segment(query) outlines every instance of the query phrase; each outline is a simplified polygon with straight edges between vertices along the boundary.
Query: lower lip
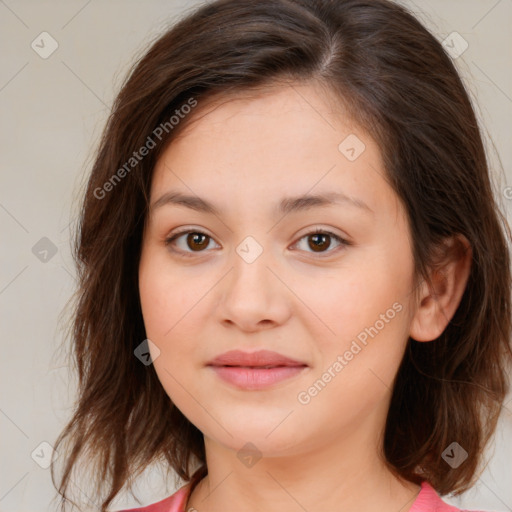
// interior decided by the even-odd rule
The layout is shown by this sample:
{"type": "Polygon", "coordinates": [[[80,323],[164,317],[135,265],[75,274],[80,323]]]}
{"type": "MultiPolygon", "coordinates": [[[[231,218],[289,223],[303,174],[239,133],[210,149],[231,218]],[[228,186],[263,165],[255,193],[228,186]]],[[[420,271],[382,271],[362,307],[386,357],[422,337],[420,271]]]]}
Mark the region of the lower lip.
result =
{"type": "Polygon", "coordinates": [[[212,366],[212,368],[220,378],[242,389],[253,390],[263,389],[282,381],[297,375],[303,371],[308,366],[289,367],[259,368],[238,367],[216,366],[212,366]]]}

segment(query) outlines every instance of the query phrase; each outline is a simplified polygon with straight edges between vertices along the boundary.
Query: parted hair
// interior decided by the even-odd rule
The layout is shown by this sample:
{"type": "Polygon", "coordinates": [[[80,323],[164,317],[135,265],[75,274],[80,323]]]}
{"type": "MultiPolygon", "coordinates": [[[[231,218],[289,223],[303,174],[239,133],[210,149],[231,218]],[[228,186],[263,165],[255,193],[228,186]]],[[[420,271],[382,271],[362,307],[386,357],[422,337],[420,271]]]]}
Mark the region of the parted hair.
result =
{"type": "Polygon", "coordinates": [[[511,318],[510,228],[497,202],[482,134],[467,89],[443,46],[408,9],[386,0],[216,0],[191,9],[151,43],[148,50],[133,64],[118,93],[98,146],[82,198],[73,248],[78,284],[73,300],[68,336],[78,377],[78,394],[72,416],[54,444],[59,456],[52,465],[52,477],[64,510],[74,502],[70,496],[75,468],[86,467],[95,490],[90,496],[104,512],[121,490],[131,489],[136,477],[153,463],[160,463],[188,483],[194,469],[207,474],[203,434],[184,416],[167,395],[152,365],[142,365],[133,352],[146,337],[138,289],[138,267],[153,170],[161,153],[194,117],[193,101],[200,107],[213,95],[225,96],[276,83],[316,83],[324,87],[379,144],[387,178],[407,212],[417,281],[428,280],[444,241],[459,234],[468,239],[472,250],[470,274],[460,304],[443,333],[435,340],[420,343],[410,337],[394,381],[381,451],[390,470],[399,477],[418,484],[427,480],[439,494],[460,494],[472,486],[483,469],[484,450],[494,434],[509,386],[508,373],[512,359],[511,318]],[[455,440],[469,455],[459,467],[451,467],[441,454],[455,440]],[[129,159],[144,146],[150,148],[135,162],[129,159]],[[178,123],[169,121],[173,115],[180,117],[178,123]],[[63,466],[57,477],[57,462],[63,466]]]}

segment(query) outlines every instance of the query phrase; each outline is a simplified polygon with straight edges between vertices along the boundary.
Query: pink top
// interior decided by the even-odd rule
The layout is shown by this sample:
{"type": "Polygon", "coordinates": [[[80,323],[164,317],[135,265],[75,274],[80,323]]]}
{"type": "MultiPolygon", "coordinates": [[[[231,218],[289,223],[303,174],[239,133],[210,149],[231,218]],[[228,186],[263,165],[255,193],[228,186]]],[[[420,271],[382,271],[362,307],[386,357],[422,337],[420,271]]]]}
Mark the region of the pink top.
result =
{"type": "MultiPolygon", "coordinates": [[[[193,478],[190,482],[183,486],[170,496],[159,502],[139,508],[135,508],[119,512],[189,512],[185,510],[188,498],[197,483],[193,478]]],[[[480,512],[478,511],[462,511],[459,508],[449,505],[443,501],[429,483],[423,480],[420,491],[408,512],[480,512]]]]}

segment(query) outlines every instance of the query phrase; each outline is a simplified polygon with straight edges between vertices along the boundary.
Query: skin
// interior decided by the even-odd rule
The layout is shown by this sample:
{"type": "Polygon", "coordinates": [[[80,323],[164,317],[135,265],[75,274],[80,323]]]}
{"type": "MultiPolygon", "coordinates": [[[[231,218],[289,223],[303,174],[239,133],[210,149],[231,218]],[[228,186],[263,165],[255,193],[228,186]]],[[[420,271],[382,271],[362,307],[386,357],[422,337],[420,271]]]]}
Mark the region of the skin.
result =
{"type": "Polygon", "coordinates": [[[385,179],[379,147],[318,84],[282,84],[197,106],[193,119],[160,157],[154,171],[150,196],[151,206],[167,191],[176,190],[210,200],[222,211],[218,216],[171,204],[152,209],[146,220],[139,271],[140,296],[147,336],[153,343],[154,367],[167,394],[188,419],[204,434],[208,474],[193,491],[186,506],[200,512],[253,511],[322,511],[347,510],[393,512],[409,510],[421,487],[400,480],[384,465],[381,453],[382,435],[394,379],[409,336],[418,341],[431,341],[441,334],[460,301],[469,271],[469,258],[447,259],[442,271],[433,275],[436,295],[422,281],[417,298],[414,294],[413,258],[406,211],[385,179]],[[309,365],[301,374],[261,391],[241,390],[221,380],[206,364],[214,357],[234,348],[249,351],[268,348],[309,365]],[[357,335],[377,322],[396,302],[402,307],[356,355],[306,404],[298,402],[298,394],[309,389],[350,347],[357,335]],[[365,202],[372,211],[343,203],[275,216],[272,209],[284,196],[337,190],[365,202]],[[349,134],[355,134],[367,147],[354,161],[348,160],[337,147],[349,134]],[[253,237],[264,252],[250,264],[235,251],[247,236],[253,237]],[[210,238],[187,242],[187,234],[174,241],[174,253],[164,240],[180,228],[206,233],[210,238]],[[345,247],[331,237],[316,252],[313,237],[316,228],[326,229],[352,243],[345,247]],[[244,464],[237,455],[249,441],[262,457],[253,465],[244,464]]]}

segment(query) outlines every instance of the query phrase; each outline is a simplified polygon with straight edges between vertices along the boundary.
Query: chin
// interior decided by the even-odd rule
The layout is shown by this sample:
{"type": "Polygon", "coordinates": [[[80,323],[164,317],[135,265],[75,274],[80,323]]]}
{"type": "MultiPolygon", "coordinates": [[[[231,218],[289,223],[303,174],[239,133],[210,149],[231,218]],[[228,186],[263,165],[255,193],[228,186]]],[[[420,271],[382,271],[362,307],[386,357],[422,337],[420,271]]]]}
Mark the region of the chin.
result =
{"type": "MultiPolygon", "coordinates": [[[[201,430],[205,433],[205,437],[230,449],[236,452],[239,457],[246,452],[256,452],[256,456],[263,456],[267,457],[292,455],[297,450],[302,438],[297,431],[287,428],[283,425],[279,425],[283,419],[282,417],[277,421],[269,421],[257,426],[252,422],[248,421],[240,423],[232,423],[226,419],[222,424],[226,430],[217,425],[212,429],[201,430]]],[[[301,431],[302,435],[305,433],[301,431]]]]}

